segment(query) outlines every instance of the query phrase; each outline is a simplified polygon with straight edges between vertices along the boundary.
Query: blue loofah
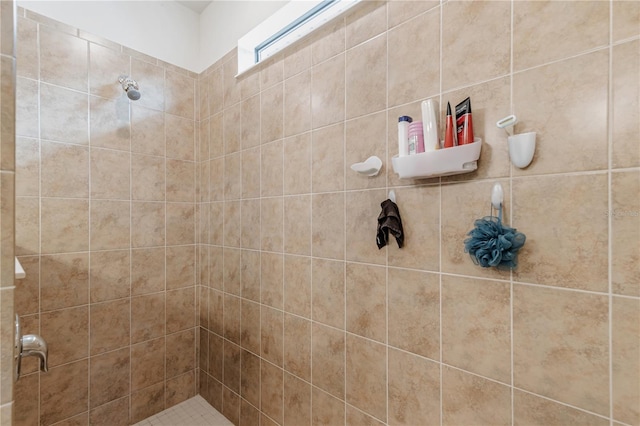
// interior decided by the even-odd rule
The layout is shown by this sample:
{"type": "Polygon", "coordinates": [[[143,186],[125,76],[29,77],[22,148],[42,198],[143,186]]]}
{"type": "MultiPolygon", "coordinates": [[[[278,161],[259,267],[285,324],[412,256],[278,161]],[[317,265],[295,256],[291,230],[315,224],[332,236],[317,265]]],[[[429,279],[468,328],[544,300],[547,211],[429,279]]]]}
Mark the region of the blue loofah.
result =
{"type": "Polygon", "coordinates": [[[502,207],[500,207],[498,217],[493,216],[489,216],[479,219],[474,222],[475,228],[468,233],[470,237],[464,241],[465,247],[465,252],[469,253],[474,263],[483,267],[494,267],[504,270],[514,269],[517,265],[517,254],[520,248],[522,248],[526,240],[526,236],[515,229],[502,224],[502,207]]]}

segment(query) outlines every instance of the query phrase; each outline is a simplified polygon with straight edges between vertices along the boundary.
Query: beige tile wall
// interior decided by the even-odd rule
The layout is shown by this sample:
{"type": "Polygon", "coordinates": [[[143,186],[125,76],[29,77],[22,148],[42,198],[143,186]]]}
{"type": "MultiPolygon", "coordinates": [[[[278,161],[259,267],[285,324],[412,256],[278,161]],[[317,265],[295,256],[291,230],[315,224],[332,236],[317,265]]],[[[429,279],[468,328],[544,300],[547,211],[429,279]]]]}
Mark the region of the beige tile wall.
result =
{"type": "Polygon", "coordinates": [[[638,136],[640,55],[640,9],[637,2],[478,2],[372,1],[237,79],[235,50],[198,77],[199,146],[197,150],[199,350],[199,392],[236,424],[320,424],[495,425],[640,424],[640,336],[640,205],[640,140],[638,136]],[[396,125],[398,115],[419,116],[419,101],[435,96],[443,110],[449,100],[454,106],[468,95],[472,97],[475,131],[484,141],[478,171],[466,175],[418,181],[397,179],[389,160],[397,152],[396,125]],[[477,268],[463,251],[463,242],[475,219],[488,214],[491,186],[497,181],[504,185],[506,221],[528,235],[515,273],[477,268]],[[518,132],[538,131],[538,148],[532,164],[523,171],[510,166],[505,134],[493,123],[512,112],[519,116],[518,132]],[[395,188],[406,235],[406,247],[389,246],[379,251],[375,244],[376,219],[389,188],[395,188]],[[348,166],[372,155],[386,159],[381,176],[367,179],[354,174],[348,166]]]}
{"type": "Polygon", "coordinates": [[[0,6],[0,272],[0,426],[12,425],[14,406],[13,385],[14,373],[13,369],[14,335],[14,240],[15,200],[15,84],[16,77],[15,72],[16,57],[14,32],[15,6],[13,1],[1,1],[0,6]]]}
{"type": "MultiPolygon", "coordinates": [[[[15,295],[25,332],[38,332],[50,341],[52,371],[41,376],[30,361],[16,389],[16,425],[58,422],[128,424],[191,396],[196,389],[236,424],[553,424],[617,422],[640,425],[638,376],[640,305],[638,195],[640,188],[640,147],[637,139],[640,10],[634,2],[459,3],[371,2],[238,80],[234,51],[199,76],[21,9],[18,20],[16,251],[29,275],[15,295]],[[419,115],[419,101],[432,95],[454,104],[470,94],[473,100],[476,133],[485,139],[479,170],[466,176],[412,182],[399,180],[387,166],[379,177],[364,180],[351,172],[348,165],[374,154],[388,160],[396,153],[395,122],[399,114],[419,115]],[[478,269],[462,251],[462,242],[474,219],[487,213],[488,195],[495,180],[506,188],[506,218],[529,237],[515,274],[478,269]],[[523,171],[510,167],[505,137],[492,123],[513,111],[520,117],[519,131],[538,130],[539,149],[532,165],[523,171]],[[405,225],[406,247],[377,250],[373,238],[379,204],[394,186],[405,225]],[[131,73],[142,85],[143,99],[129,104],[114,81],[120,73],[131,73]],[[458,37],[460,22],[473,30],[474,37],[458,37]]],[[[12,204],[4,189],[13,183],[2,136],[2,211],[12,204]]],[[[2,319],[11,315],[13,291],[2,290],[2,319]]],[[[3,425],[11,407],[2,406],[3,425]]]]}
{"type": "Polygon", "coordinates": [[[24,375],[16,385],[14,425],[31,425],[52,423],[122,425],[132,424],[196,394],[195,192],[196,76],[195,74],[19,8],[18,24],[17,93],[16,252],[28,275],[16,288],[15,310],[21,315],[24,333],[39,333],[49,344],[49,373],[37,373],[35,360],[27,358],[23,364],[24,375]],[[128,100],[117,81],[120,74],[130,74],[139,82],[142,98],[135,103],[128,100]]]}

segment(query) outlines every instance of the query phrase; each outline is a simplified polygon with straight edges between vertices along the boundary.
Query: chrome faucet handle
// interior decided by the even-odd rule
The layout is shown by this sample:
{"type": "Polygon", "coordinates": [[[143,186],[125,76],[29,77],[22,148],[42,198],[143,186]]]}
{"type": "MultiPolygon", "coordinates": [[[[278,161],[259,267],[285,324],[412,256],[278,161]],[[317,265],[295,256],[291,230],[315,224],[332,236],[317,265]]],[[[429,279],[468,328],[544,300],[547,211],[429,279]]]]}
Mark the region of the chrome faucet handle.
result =
{"type": "Polygon", "coordinates": [[[19,379],[21,372],[21,362],[23,357],[32,356],[38,357],[40,360],[39,367],[41,372],[48,372],[48,348],[45,340],[38,335],[32,334],[21,336],[21,328],[19,316],[16,314],[15,327],[15,343],[14,354],[16,361],[15,381],[19,379]]]}
{"type": "Polygon", "coordinates": [[[37,356],[40,360],[40,371],[44,372],[48,372],[48,348],[46,343],[44,339],[38,335],[30,334],[22,336],[21,340],[22,346],[22,350],[21,357],[32,356],[37,356]]]}

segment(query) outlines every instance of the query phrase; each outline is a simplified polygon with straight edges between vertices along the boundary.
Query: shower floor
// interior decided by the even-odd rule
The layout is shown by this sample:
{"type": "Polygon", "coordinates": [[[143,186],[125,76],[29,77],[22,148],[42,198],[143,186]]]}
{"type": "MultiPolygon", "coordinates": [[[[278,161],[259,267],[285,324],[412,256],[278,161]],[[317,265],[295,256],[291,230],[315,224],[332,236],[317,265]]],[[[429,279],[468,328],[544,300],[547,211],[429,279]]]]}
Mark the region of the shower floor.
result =
{"type": "Polygon", "coordinates": [[[205,399],[198,395],[195,396],[177,405],[141,421],[133,426],[233,426],[233,424],[214,408],[207,403],[205,399]]]}

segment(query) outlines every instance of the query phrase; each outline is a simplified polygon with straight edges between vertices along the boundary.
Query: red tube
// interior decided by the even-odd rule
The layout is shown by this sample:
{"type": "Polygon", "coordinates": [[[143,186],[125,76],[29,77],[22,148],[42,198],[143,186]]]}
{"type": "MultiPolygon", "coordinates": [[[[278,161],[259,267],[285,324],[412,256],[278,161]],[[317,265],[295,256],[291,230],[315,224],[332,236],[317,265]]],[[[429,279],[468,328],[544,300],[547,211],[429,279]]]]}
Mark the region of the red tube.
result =
{"type": "Polygon", "coordinates": [[[456,106],[456,117],[457,131],[458,145],[473,143],[474,139],[472,119],[472,115],[470,98],[469,97],[456,106]]]}
{"type": "Polygon", "coordinates": [[[453,117],[451,111],[450,103],[448,101],[447,105],[446,126],[445,135],[444,148],[452,147],[457,145],[456,136],[455,126],[453,121],[453,117]]]}

